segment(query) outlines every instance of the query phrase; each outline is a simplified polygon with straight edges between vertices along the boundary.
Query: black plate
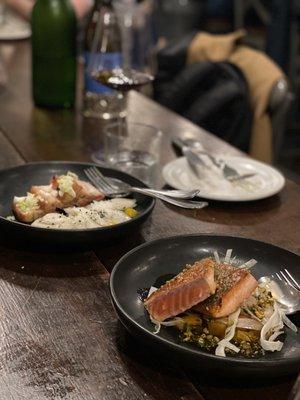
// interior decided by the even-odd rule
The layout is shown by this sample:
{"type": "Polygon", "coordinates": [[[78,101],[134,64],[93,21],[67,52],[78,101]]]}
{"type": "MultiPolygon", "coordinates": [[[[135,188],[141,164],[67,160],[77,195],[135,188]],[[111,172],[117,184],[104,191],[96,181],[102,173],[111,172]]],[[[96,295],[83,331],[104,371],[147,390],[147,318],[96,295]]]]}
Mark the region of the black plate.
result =
{"type": "Polygon", "coordinates": [[[252,273],[258,278],[280,270],[285,267],[300,281],[299,256],[280,248],[266,243],[244,238],[224,236],[202,236],[188,235],[161,239],[141,245],[128,253],[117,263],[112,272],[110,281],[111,295],[117,313],[121,321],[131,333],[149,345],[159,350],[159,357],[162,353],[188,367],[229,376],[260,377],[268,377],[288,374],[298,371],[300,367],[300,343],[299,334],[287,329],[287,334],[283,348],[281,352],[269,353],[261,359],[245,359],[240,356],[223,358],[206,352],[189,344],[179,342],[177,333],[174,328],[162,328],[158,335],[154,335],[154,326],[150,321],[137,292],[140,288],[149,288],[159,278],[171,274],[177,274],[186,263],[191,264],[196,260],[212,255],[215,250],[224,255],[227,249],[233,249],[234,254],[241,263],[254,257],[259,263],[252,269],[252,273]]]}
{"type": "Polygon", "coordinates": [[[97,243],[114,239],[123,235],[129,234],[135,230],[149,216],[153,209],[155,203],[154,199],[138,194],[134,194],[137,204],[138,216],[126,222],[110,227],[76,230],[71,230],[49,229],[34,227],[23,223],[7,220],[6,217],[12,214],[11,205],[14,196],[21,196],[25,195],[32,185],[40,185],[48,183],[52,175],[57,174],[63,174],[69,171],[73,172],[78,175],[80,179],[87,180],[83,170],[91,166],[97,166],[102,173],[106,176],[121,179],[121,180],[134,186],[146,187],[141,181],[127,174],[116,170],[100,167],[94,164],[84,163],[52,161],[54,162],[46,162],[30,163],[13,168],[0,171],[0,231],[6,235],[1,236],[27,243],[28,242],[40,245],[55,245],[65,247],[77,247],[88,246],[97,243]]]}

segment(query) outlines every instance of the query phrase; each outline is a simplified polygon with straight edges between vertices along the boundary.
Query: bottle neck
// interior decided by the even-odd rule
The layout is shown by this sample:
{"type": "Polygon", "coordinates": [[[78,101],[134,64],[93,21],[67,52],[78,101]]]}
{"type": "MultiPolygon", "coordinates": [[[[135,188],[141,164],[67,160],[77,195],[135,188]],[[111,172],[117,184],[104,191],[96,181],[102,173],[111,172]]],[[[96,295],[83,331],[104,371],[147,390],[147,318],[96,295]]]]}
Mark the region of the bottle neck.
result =
{"type": "Polygon", "coordinates": [[[106,0],[95,0],[94,5],[94,9],[95,11],[99,11],[102,7],[106,7],[110,9],[112,9],[112,1],[106,0]]]}
{"type": "Polygon", "coordinates": [[[102,0],[101,3],[102,1],[102,5],[112,8],[112,0],[102,0]]]}

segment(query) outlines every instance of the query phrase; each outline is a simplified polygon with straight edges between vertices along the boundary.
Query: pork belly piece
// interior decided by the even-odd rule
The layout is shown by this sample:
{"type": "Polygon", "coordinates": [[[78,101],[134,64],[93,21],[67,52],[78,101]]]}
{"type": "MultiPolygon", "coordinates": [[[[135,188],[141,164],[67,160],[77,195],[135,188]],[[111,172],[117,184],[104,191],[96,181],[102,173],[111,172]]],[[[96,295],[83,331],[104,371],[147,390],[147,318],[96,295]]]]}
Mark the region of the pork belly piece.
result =
{"type": "Polygon", "coordinates": [[[98,201],[104,199],[105,195],[92,185],[89,183],[78,179],[77,175],[72,173],[68,172],[68,175],[54,176],[51,181],[51,186],[58,191],[58,197],[62,204],[62,208],[74,206],[86,206],[94,201],[98,201]]]}
{"type": "Polygon", "coordinates": [[[193,306],[204,300],[215,292],[216,286],[214,279],[214,260],[207,258],[200,261],[196,261],[192,266],[187,266],[182,272],[162,286],[149,297],[144,303],[146,308],[153,319],[161,322],[168,318],[173,317],[189,309],[193,306]]]}
{"type": "Polygon", "coordinates": [[[256,288],[258,283],[248,270],[240,268],[236,268],[228,264],[215,264],[215,280],[217,284],[217,288],[215,294],[208,299],[199,304],[194,307],[195,310],[214,318],[220,318],[228,316],[234,312],[243,304],[246,299],[248,299],[256,288]]]}
{"type": "Polygon", "coordinates": [[[105,196],[102,192],[101,192],[91,184],[87,182],[80,180],[75,180],[73,185],[76,195],[76,201],[75,205],[81,207],[83,207],[95,201],[103,200],[105,196]]]}
{"type": "Polygon", "coordinates": [[[27,196],[18,197],[16,196],[14,197],[12,205],[12,210],[17,220],[26,223],[30,223],[44,215],[44,211],[40,208],[39,203],[39,199],[34,195],[28,192],[27,196]]]}
{"type": "Polygon", "coordinates": [[[58,192],[49,185],[43,186],[32,186],[27,196],[19,197],[14,198],[12,207],[14,214],[19,221],[27,223],[30,223],[39,218],[47,214],[54,212],[58,208],[62,208],[62,204],[58,197],[58,192]]]}
{"type": "Polygon", "coordinates": [[[44,185],[40,186],[32,186],[29,192],[37,196],[39,200],[39,204],[40,208],[44,211],[44,216],[46,213],[50,213],[54,211],[58,208],[62,208],[62,203],[59,198],[58,195],[58,191],[54,189],[51,185],[44,185]]]}
{"type": "Polygon", "coordinates": [[[14,198],[12,206],[13,212],[17,220],[23,222],[30,223],[46,214],[55,212],[57,209],[61,209],[73,206],[85,206],[96,200],[102,200],[105,196],[99,190],[89,183],[78,179],[77,175],[69,172],[66,175],[54,176],[51,180],[49,185],[32,186],[27,196],[19,197],[14,198]]]}

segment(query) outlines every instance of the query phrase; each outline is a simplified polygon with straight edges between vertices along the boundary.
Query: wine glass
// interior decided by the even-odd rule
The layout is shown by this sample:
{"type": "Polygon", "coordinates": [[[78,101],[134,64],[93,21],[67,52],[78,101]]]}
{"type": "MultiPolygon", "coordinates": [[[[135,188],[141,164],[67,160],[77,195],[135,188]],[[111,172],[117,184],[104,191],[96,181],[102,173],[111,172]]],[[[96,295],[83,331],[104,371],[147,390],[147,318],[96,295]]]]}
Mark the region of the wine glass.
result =
{"type": "MultiPolygon", "coordinates": [[[[96,62],[91,64],[91,75],[93,79],[111,89],[115,90],[119,93],[119,97],[125,99],[125,108],[127,104],[128,92],[133,89],[136,90],[152,82],[154,78],[151,74],[138,70],[132,61],[133,57],[133,47],[134,41],[133,37],[134,31],[134,16],[137,6],[134,0],[114,0],[113,5],[119,24],[121,36],[122,58],[122,63],[120,67],[105,68],[100,64],[96,62]]],[[[125,117],[119,114],[117,118],[118,130],[120,135],[127,135],[128,131],[128,127],[126,121],[126,115],[125,117]]],[[[98,153],[91,156],[94,162],[103,162],[103,155],[98,153]]],[[[94,47],[97,48],[97,38],[95,37],[94,47]]]]}
{"type": "Polygon", "coordinates": [[[122,95],[126,97],[129,91],[133,89],[136,90],[143,86],[148,84],[154,80],[153,76],[148,73],[143,72],[133,68],[132,63],[133,41],[133,17],[136,5],[134,0],[114,0],[113,5],[119,22],[122,42],[122,68],[104,69],[94,69],[92,72],[93,79],[106,86],[112,89],[119,91],[122,95]]]}

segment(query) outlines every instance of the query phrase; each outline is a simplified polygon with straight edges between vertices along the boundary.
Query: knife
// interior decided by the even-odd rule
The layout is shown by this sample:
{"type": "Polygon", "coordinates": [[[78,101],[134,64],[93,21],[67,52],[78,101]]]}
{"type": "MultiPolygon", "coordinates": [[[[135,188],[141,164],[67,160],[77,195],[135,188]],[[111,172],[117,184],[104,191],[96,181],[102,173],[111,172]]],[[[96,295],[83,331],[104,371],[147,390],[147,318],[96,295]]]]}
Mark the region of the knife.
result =
{"type": "Polygon", "coordinates": [[[195,153],[189,148],[188,147],[184,147],[183,146],[182,151],[191,169],[196,176],[197,178],[201,178],[202,176],[198,168],[200,167],[204,168],[208,168],[201,158],[200,156],[199,156],[195,153]]]}

